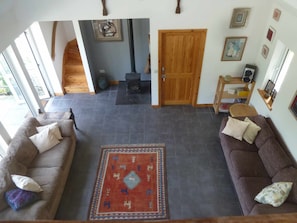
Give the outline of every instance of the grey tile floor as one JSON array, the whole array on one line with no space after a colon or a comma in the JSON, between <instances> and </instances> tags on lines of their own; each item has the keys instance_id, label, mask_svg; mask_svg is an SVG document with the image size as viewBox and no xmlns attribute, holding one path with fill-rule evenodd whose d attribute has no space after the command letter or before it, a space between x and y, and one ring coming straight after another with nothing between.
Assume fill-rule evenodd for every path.
<instances>
[{"instance_id":1,"label":"grey tile floor","mask_svg":"<svg viewBox=\"0 0 297 223\"><path fill-rule=\"evenodd\" d=\"M108 144L155 143L166 143L167 178L170 219L187 219L222 216L241 215L241 210L225 161L218 138L218 132L221 120L225 114L215 115L212 108L194 108L190 106L165 106L161 108L154 108L150 105L115 105L117 87L113 86L106 90L94 95L84 94L67 94L62 97L56 97L50 100L46 108L47 111L65 111L69 107L73 108L79 130L77 132L77 146L73 162L61 202L57 212L56 219L67 220L88 220L88 211L100 156L100 146Z\"/></svg>"}]
</instances>

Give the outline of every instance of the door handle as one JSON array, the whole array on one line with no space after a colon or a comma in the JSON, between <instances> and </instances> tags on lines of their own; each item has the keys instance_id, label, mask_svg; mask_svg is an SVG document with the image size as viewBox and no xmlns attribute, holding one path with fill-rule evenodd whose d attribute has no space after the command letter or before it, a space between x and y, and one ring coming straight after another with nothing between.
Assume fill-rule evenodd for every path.
<instances>
[{"instance_id":1,"label":"door handle","mask_svg":"<svg viewBox=\"0 0 297 223\"><path fill-rule=\"evenodd\" d=\"M162 74L161 77L163 82L165 82L166 78L166 74Z\"/></svg>"}]
</instances>

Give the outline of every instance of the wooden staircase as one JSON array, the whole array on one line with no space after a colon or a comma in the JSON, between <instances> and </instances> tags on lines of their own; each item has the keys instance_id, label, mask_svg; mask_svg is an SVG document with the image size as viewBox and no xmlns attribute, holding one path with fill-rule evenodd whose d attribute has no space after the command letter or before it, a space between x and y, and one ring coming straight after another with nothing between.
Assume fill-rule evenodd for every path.
<instances>
[{"instance_id":1,"label":"wooden staircase","mask_svg":"<svg viewBox=\"0 0 297 223\"><path fill-rule=\"evenodd\" d=\"M88 85L86 79L84 70L81 58L76 39L74 39L68 43L64 51L63 64L63 73L62 84L64 91L64 93L88 93L89 91Z\"/></svg>"}]
</instances>

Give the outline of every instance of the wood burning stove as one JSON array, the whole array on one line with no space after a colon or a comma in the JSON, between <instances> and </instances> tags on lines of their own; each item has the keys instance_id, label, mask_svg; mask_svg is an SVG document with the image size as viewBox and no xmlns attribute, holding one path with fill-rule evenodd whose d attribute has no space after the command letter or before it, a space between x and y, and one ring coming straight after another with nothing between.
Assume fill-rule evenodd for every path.
<instances>
[{"instance_id":1,"label":"wood burning stove","mask_svg":"<svg viewBox=\"0 0 297 223\"><path fill-rule=\"evenodd\" d=\"M131 73L126 73L125 77L127 89L128 94L129 93L140 93L141 91L141 74L136 72L135 63L134 41L133 30L133 24L132 19L129 19L127 20L128 26L129 43L130 55L131 69Z\"/></svg>"},{"instance_id":2,"label":"wood burning stove","mask_svg":"<svg viewBox=\"0 0 297 223\"><path fill-rule=\"evenodd\" d=\"M140 93L141 91L141 85L140 81L141 83L140 74L138 73L126 73L125 79L126 79L127 92L130 93Z\"/></svg>"}]
</instances>

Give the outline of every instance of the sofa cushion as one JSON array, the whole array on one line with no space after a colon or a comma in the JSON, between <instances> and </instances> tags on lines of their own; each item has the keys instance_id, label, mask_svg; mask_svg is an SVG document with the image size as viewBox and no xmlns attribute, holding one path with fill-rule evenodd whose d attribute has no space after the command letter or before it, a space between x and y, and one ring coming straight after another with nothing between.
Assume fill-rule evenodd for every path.
<instances>
[{"instance_id":1,"label":"sofa cushion","mask_svg":"<svg viewBox=\"0 0 297 223\"><path fill-rule=\"evenodd\" d=\"M232 169L233 173L237 178L244 177L269 177L269 176L257 152L247 152L245 151L233 150L230 155L231 164L233 168Z\"/></svg>"},{"instance_id":2,"label":"sofa cushion","mask_svg":"<svg viewBox=\"0 0 297 223\"><path fill-rule=\"evenodd\" d=\"M255 140L255 143L258 148L259 148L265 143L267 139L274 137L275 137L275 135L267 121L265 117L260 115L257 116L249 117L251 121L252 121L258 125L260 128L261 126L261 132L260 130Z\"/></svg>"},{"instance_id":3,"label":"sofa cushion","mask_svg":"<svg viewBox=\"0 0 297 223\"><path fill-rule=\"evenodd\" d=\"M10 175L11 174L14 174L25 175L27 171L27 167L22 164L19 162L13 157L5 156L0 162L0 169L4 169L8 171Z\"/></svg>"},{"instance_id":4,"label":"sofa cushion","mask_svg":"<svg viewBox=\"0 0 297 223\"><path fill-rule=\"evenodd\" d=\"M34 145L29 138L31 136L37 133L36 127L40 125L40 123L34 118L27 118L24 122L19 128L8 147L7 152L7 156L14 156L18 161L26 166L28 166L37 155L38 153L37 149Z\"/></svg>"},{"instance_id":5,"label":"sofa cushion","mask_svg":"<svg viewBox=\"0 0 297 223\"><path fill-rule=\"evenodd\" d=\"M273 206L274 207L278 207L282 205L286 200L292 188L292 182L274 182L273 184L269 185L264 188L256 195L255 200L260 203L265 204L269 204Z\"/></svg>"},{"instance_id":6,"label":"sofa cushion","mask_svg":"<svg viewBox=\"0 0 297 223\"><path fill-rule=\"evenodd\" d=\"M39 192L43 191L39 184L31 178L27 176L16 175L12 174L14 175L11 175L12 180L16 186L20 189L28 191L37 192Z\"/></svg>"},{"instance_id":7,"label":"sofa cushion","mask_svg":"<svg viewBox=\"0 0 297 223\"><path fill-rule=\"evenodd\" d=\"M221 145L223 149L224 154L227 156L234 150L238 150L254 152L258 152L258 149L256 145L254 144L250 144L245 141L240 141L232 137L227 136L224 134L220 132L219 136L220 138Z\"/></svg>"},{"instance_id":8,"label":"sofa cushion","mask_svg":"<svg viewBox=\"0 0 297 223\"><path fill-rule=\"evenodd\" d=\"M247 117L244 120L244 121L249 123L249 124L246 130L243 135L243 139L250 144L253 144L256 137L257 137L258 133L261 129L261 127L256 124Z\"/></svg>"},{"instance_id":9,"label":"sofa cushion","mask_svg":"<svg viewBox=\"0 0 297 223\"><path fill-rule=\"evenodd\" d=\"M271 139L266 141L260 148L259 150L259 154L264 165L270 177L273 177L277 172L286 167L294 165L293 164L293 162L284 151L283 149L275 138L271 138Z\"/></svg>"},{"instance_id":10,"label":"sofa cushion","mask_svg":"<svg viewBox=\"0 0 297 223\"><path fill-rule=\"evenodd\" d=\"M271 184L271 179L267 177L268 178L262 177L241 177L236 183L236 189L243 211L245 215L249 214L253 207L253 206L257 204L257 203L254 199L257 194L265 187Z\"/></svg>"},{"instance_id":11,"label":"sofa cushion","mask_svg":"<svg viewBox=\"0 0 297 223\"><path fill-rule=\"evenodd\" d=\"M0 169L0 202L0 211L1 211L9 206L8 205L5 199L5 192L11 188L12 187L12 183L10 175L8 171L9 170L4 169Z\"/></svg>"},{"instance_id":12,"label":"sofa cushion","mask_svg":"<svg viewBox=\"0 0 297 223\"><path fill-rule=\"evenodd\" d=\"M40 197L38 193L30 191L23 190L18 188L14 189L13 189L6 192L5 195L6 200L9 205L14 211L18 211L20 209L33 203L38 200L40 200Z\"/></svg>"},{"instance_id":13,"label":"sofa cushion","mask_svg":"<svg viewBox=\"0 0 297 223\"><path fill-rule=\"evenodd\" d=\"M230 117L228 117L228 120L225 127L221 132L227 135L232 137L241 141L244 133L247 128L249 124L249 123L243 121Z\"/></svg>"},{"instance_id":14,"label":"sofa cushion","mask_svg":"<svg viewBox=\"0 0 297 223\"><path fill-rule=\"evenodd\" d=\"M56 208L59 203L60 200L63 192L65 180L61 180L61 178L64 178L68 176L63 175L63 171L61 168L57 167L46 168L38 167L40 168L36 168L28 169L28 176L32 177L38 184L42 187L43 191L41 194L41 199L47 201L47 208L49 212L53 212L51 211Z\"/></svg>"},{"instance_id":15,"label":"sofa cushion","mask_svg":"<svg viewBox=\"0 0 297 223\"><path fill-rule=\"evenodd\" d=\"M36 128L38 132L39 133L46 129L50 129L56 137L57 139L62 140L63 138L62 136L57 122L55 122L44 126L40 126L36 127Z\"/></svg>"},{"instance_id":16,"label":"sofa cushion","mask_svg":"<svg viewBox=\"0 0 297 223\"><path fill-rule=\"evenodd\" d=\"M272 179L273 182L280 182L282 181L293 182L293 186L291 191L287 199L287 201L292 202L297 204L297 169L293 167L289 167L283 169L278 172L277 173Z\"/></svg>"},{"instance_id":17,"label":"sofa cushion","mask_svg":"<svg viewBox=\"0 0 297 223\"><path fill-rule=\"evenodd\" d=\"M297 212L297 205L292 203L285 202L280 206L276 208L270 205L262 204L256 204L253 208L249 215L253 215L268 214L272 214L291 213Z\"/></svg>"},{"instance_id":18,"label":"sofa cushion","mask_svg":"<svg viewBox=\"0 0 297 223\"><path fill-rule=\"evenodd\" d=\"M54 121L57 122L62 136L64 137L65 136L69 137L74 135L73 122L73 120L56 120L47 119L43 120L39 120L41 126L42 125L46 125L50 124Z\"/></svg>"},{"instance_id":19,"label":"sofa cushion","mask_svg":"<svg viewBox=\"0 0 297 223\"><path fill-rule=\"evenodd\" d=\"M53 129L47 128L42 131L29 137L30 139L37 148L40 154L52 148L59 143L60 143L59 139L56 136Z\"/></svg>"},{"instance_id":20,"label":"sofa cushion","mask_svg":"<svg viewBox=\"0 0 297 223\"><path fill-rule=\"evenodd\" d=\"M68 159L67 155L71 154L70 149L72 149L72 142L70 137L64 137L62 141L51 149L46 151L45 152L38 155L33 161L30 166L32 169L32 167L36 168L41 167L59 167L63 169L67 163L66 160Z\"/></svg>"},{"instance_id":21,"label":"sofa cushion","mask_svg":"<svg viewBox=\"0 0 297 223\"><path fill-rule=\"evenodd\" d=\"M11 174L26 174L27 170L27 168L12 157L5 156L0 162L0 207L0 211L8 207L8 205L5 199L4 193L8 190L13 188L14 186L11 179Z\"/></svg>"}]
</instances>

